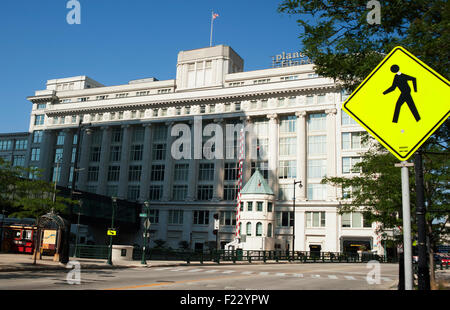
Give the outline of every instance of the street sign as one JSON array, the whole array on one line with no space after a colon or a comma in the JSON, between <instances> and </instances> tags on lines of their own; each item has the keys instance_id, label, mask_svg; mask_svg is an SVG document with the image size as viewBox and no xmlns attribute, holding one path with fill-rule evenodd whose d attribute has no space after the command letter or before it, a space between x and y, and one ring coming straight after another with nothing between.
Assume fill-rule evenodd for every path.
<instances>
[{"instance_id":1,"label":"street sign","mask_svg":"<svg viewBox=\"0 0 450 310\"><path fill-rule=\"evenodd\" d=\"M117 232L118 231L109 229L107 232L107 235L114 236L116 236Z\"/></svg>"},{"instance_id":2,"label":"street sign","mask_svg":"<svg viewBox=\"0 0 450 310\"><path fill-rule=\"evenodd\" d=\"M148 216L147 213L140 213L139 216L142 217L147 217Z\"/></svg>"},{"instance_id":3,"label":"street sign","mask_svg":"<svg viewBox=\"0 0 450 310\"><path fill-rule=\"evenodd\" d=\"M439 127L449 117L450 105L450 82L402 47L395 47L347 99L343 105L343 109L394 155L401 161L406 161Z\"/></svg>"},{"instance_id":4,"label":"street sign","mask_svg":"<svg viewBox=\"0 0 450 310\"><path fill-rule=\"evenodd\" d=\"M220 224L220 223L219 219L215 219L214 222L214 230L219 230Z\"/></svg>"},{"instance_id":5,"label":"street sign","mask_svg":"<svg viewBox=\"0 0 450 310\"><path fill-rule=\"evenodd\" d=\"M151 225L150 221L148 218L144 221L144 225L145 229L149 229Z\"/></svg>"}]
</instances>

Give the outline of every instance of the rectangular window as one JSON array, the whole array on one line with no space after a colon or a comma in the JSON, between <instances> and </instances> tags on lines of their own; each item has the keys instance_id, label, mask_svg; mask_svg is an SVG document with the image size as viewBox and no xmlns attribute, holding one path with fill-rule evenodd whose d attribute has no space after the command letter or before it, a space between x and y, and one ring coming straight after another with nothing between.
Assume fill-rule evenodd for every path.
<instances>
[{"instance_id":1,"label":"rectangular window","mask_svg":"<svg viewBox=\"0 0 450 310\"><path fill-rule=\"evenodd\" d=\"M90 157L90 161L93 162L99 162L100 160L101 151L101 147L96 146L92 146L94 147L91 147Z\"/></svg>"},{"instance_id":2,"label":"rectangular window","mask_svg":"<svg viewBox=\"0 0 450 310\"><path fill-rule=\"evenodd\" d=\"M247 202L247 211L252 211L253 209L253 202Z\"/></svg>"},{"instance_id":3,"label":"rectangular window","mask_svg":"<svg viewBox=\"0 0 450 310\"><path fill-rule=\"evenodd\" d=\"M277 212L276 213L276 218L277 226L282 227L292 227L293 225L293 218L294 220L293 214L294 216L293 212L289 211L279 211Z\"/></svg>"},{"instance_id":4,"label":"rectangular window","mask_svg":"<svg viewBox=\"0 0 450 310\"><path fill-rule=\"evenodd\" d=\"M185 200L187 196L188 186L186 185L174 185L173 188L173 200L178 201L183 201Z\"/></svg>"},{"instance_id":5,"label":"rectangular window","mask_svg":"<svg viewBox=\"0 0 450 310\"><path fill-rule=\"evenodd\" d=\"M31 161L39 161L40 159L40 148L32 148L31 153Z\"/></svg>"},{"instance_id":6,"label":"rectangular window","mask_svg":"<svg viewBox=\"0 0 450 310\"><path fill-rule=\"evenodd\" d=\"M224 188L224 200L236 200L237 197L238 185L225 185Z\"/></svg>"},{"instance_id":7,"label":"rectangular window","mask_svg":"<svg viewBox=\"0 0 450 310\"><path fill-rule=\"evenodd\" d=\"M153 153L152 158L154 160L165 160L166 158L166 144L164 143L159 143L157 144L153 144L153 148L152 153Z\"/></svg>"},{"instance_id":8,"label":"rectangular window","mask_svg":"<svg viewBox=\"0 0 450 310\"><path fill-rule=\"evenodd\" d=\"M19 139L21 140L16 140L15 145L15 149L18 150L26 150L27 148L28 141L25 139Z\"/></svg>"},{"instance_id":9,"label":"rectangular window","mask_svg":"<svg viewBox=\"0 0 450 310\"><path fill-rule=\"evenodd\" d=\"M325 131L326 129L326 114L322 113L314 113L316 114L312 114L308 115L308 119L307 123L308 127L308 132L315 131Z\"/></svg>"},{"instance_id":10,"label":"rectangular window","mask_svg":"<svg viewBox=\"0 0 450 310\"><path fill-rule=\"evenodd\" d=\"M321 94L317 96L318 102L318 104L325 104L326 102L326 96L325 94Z\"/></svg>"},{"instance_id":11,"label":"rectangular window","mask_svg":"<svg viewBox=\"0 0 450 310\"><path fill-rule=\"evenodd\" d=\"M213 196L213 185L199 185L197 195L198 193L198 200L211 200Z\"/></svg>"},{"instance_id":12,"label":"rectangular window","mask_svg":"<svg viewBox=\"0 0 450 310\"><path fill-rule=\"evenodd\" d=\"M34 125L38 126L43 125L44 125L45 115L35 115L35 121Z\"/></svg>"},{"instance_id":13,"label":"rectangular window","mask_svg":"<svg viewBox=\"0 0 450 310\"><path fill-rule=\"evenodd\" d=\"M345 132L347 133L342 133L342 149L345 150L360 149L365 147L361 140L361 136L362 132Z\"/></svg>"},{"instance_id":14,"label":"rectangular window","mask_svg":"<svg viewBox=\"0 0 450 310\"><path fill-rule=\"evenodd\" d=\"M43 135L43 131L39 130L38 131L34 131L33 134L33 143L41 143L42 141Z\"/></svg>"},{"instance_id":15,"label":"rectangular window","mask_svg":"<svg viewBox=\"0 0 450 310\"><path fill-rule=\"evenodd\" d=\"M361 157L342 157L342 173L345 174L354 173L358 173L361 171L358 169L354 168L354 165L360 162L361 162Z\"/></svg>"},{"instance_id":16,"label":"rectangular window","mask_svg":"<svg viewBox=\"0 0 450 310\"><path fill-rule=\"evenodd\" d=\"M112 132L111 141L113 143L121 143L122 141L122 129L120 128L114 128Z\"/></svg>"},{"instance_id":17,"label":"rectangular window","mask_svg":"<svg viewBox=\"0 0 450 310\"><path fill-rule=\"evenodd\" d=\"M138 165L131 165L130 167L129 165L128 177L128 181L132 182L135 181L140 181L141 178L142 166Z\"/></svg>"},{"instance_id":18,"label":"rectangular window","mask_svg":"<svg viewBox=\"0 0 450 310\"><path fill-rule=\"evenodd\" d=\"M289 161L279 161L279 179L296 178L296 160L291 160Z\"/></svg>"},{"instance_id":19,"label":"rectangular window","mask_svg":"<svg viewBox=\"0 0 450 310\"><path fill-rule=\"evenodd\" d=\"M88 181L90 181L94 182L98 181L99 167L97 166L92 166L88 168Z\"/></svg>"},{"instance_id":20,"label":"rectangular window","mask_svg":"<svg viewBox=\"0 0 450 310\"><path fill-rule=\"evenodd\" d=\"M149 217L150 223L154 224L158 224L159 222L159 210L151 209L149 211Z\"/></svg>"},{"instance_id":21,"label":"rectangular window","mask_svg":"<svg viewBox=\"0 0 450 310\"><path fill-rule=\"evenodd\" d=\"M113 162L119 162L121 159L121 146L115 145L117 146L111 146L110 151L110 161Z\"/></svg>"},{"instance_id":22,"label":"rectangular window","mask_svg":"<svg viewBox=\"0 0 450 310\"><path fill-rule=\"evenodd\" d=\"M149 188L149 200L160 200L162 196L162 190L163 192L162 185L151 185Z\"/></svg>"},{"instance_id":23,"label":"rectangular window","mask_svg":"<svg viewBox=\"0 0 450 310\"><path fill-rule=\"evenodd\" d=\"M290 116L281 117L280 120L280 133L295 133L296 131L296 123L297 117L294 115L292 115Z\"/></svg>"},{"instance_id":24,"label":"rectangular window","mask_svg":"<svg viewBox=\"0 0 450 310\"><path fill-rule=\"evenodd\" d=\"M307 195L309 200L326 200L327 194L327 189L326 184L313 184L309 183L307 189Z\"/></svg>"},{"instance_id":25,"label":"rectangular window","mask_svg":"<svg viewBox=\"0 0 450 310\"><path fill-rule=\"evenodd\" d=\"M263 202L257 202L257 211L262 212L263 210Z\"/></svg>"},{"instance_id":26,"label":"rectangular window","mask_svg":"<svg viewBox=\"0 0 450 310\"><path fill-rule=\"evenodd\" d=\"M140 186L138 185L130 185L128 186L127 199L131 201L135 201L138 200L140 193Z\"/></svg>"},{"instance_id":27,"label":"rectangular window","mask_svg":"<svg viewBox=\"0 0 450 310\"><path fill-rule=\"evenodd\" d=\"M177 182L184 181L188 181L189 164L175 164L174 175L174 181Z\"/></svg>"},{"instance_id":28,"label":"rectangular window","mask_svg":"<svg viewBox=\"0 0 450 310\"><path fill-rule=\"evenodd\" d=\"M309 161L308 159L308 167L307 174L308 178L321 178L325 177L327 170L327 161L323 159L319 159L315 160L314 159L310 159Z\"/></svg>"},{"instance_id":29,"label":"rectangular window","mask_svg":"<svg viewBox=\"0 0 450 310\"><path fill-rule=\"evenodd\" d=\"M268 202L267 212L268 210L268 212L272 212L273 210L273 204L270 202Z\"/></svg>"},{"instance_id":30,"label":"rectangular window","mask_svg":"<svg viewBox=\"0 0 450 310\"><path fill-rule=\"evenodd\" d=\"M57 163L62 161L63 153L63 148L59 148L55 149L55 152L54 163Z\"/></svg>"},{"instance_id":31,"label":"rectangular window","mask_svg":"<svg viewBox=\"0 0 450 310\"><path fill-rule=\"evenodd\" d=\"M296 154L296 145L297 145L295 137L281 137L279 140L279 149L280 147L279 155L282 156L295 156Z\"/></svg>"},{"instance_id":32,"label":"rectangular window","mask_svg":"<svg viewBox=\"0 0 450 310\"><path fill-rule=\"evenodd\" d=\"M143 157L143 145L132 145L130 149L130 160L133 161L141 161Z\"/></svg>"},{"instance_id":33,"label":"rectangular window","mask_svg":"<svg viewBox=\"0 0 450 310\"><path fill-rule=\"evenodd\" d=\"M227 181L233 181L237 180L238 175L239 167L238 163L225 163L224 172L224 180Z\"/></svg>"},{"instance_id":34,"label":"rectangular window","mask_svg":"<svg viewBox=\"0 0 450 310\"><path fill-rule=\"evenodd\" d=\"M236 224L236 213L232 211L220 211L219 216L220 225L223 226L235 226Z\"/></svg>"},{"instance_id":35,"label":"rectangular window","mask_svg":"<svg viewBox=\"0 0 450 310\"><path fill-rule=\"evenodd\" d=\"M164 181L164 179L165 165L152 165L151 176L151 181Z\"/></svg>"},{"instance_id":36,"label":"rectangular window","mask_svg":"<svg viewBox=\"0 0 450 310\"><path fill-rule=\"evenodd\" d=\"M214 179L214 164L212 163L201 163L199 166L199 181L213 181Z\"/></svg>"},{"instance_id":37,"label":"rectangular window","mask_svg":"<svg viewBox=\"0 0 450 310\"><path fill-rule=\"evenodd\" d=\"M17 155L13 156L13 166L16 167L24 167L25 163L25 156L23 155Z\"/></svg>"},{"instance_id":38,"label":"rectangular window","mask_svg":"<svg viewBox=\"0 0 450 310\"><path fill-rule=\"evenodd\" d=\"M322 155L326 154L326 145L327 147L326 140L326 135L320 135L318 136L308 136L308 155Z\"/></svg>"},{"instance_id":39,"label":"rectangular window","mask_svg":"<svg viewBox=\"0 0 450 310\"><path fill-rule=\"evenodd\" d=\"M38 110L45 109L46 109L47 105L46 103L39 103L41 104L37 104L37 108Z\"/></svg>"},{"instance_id":40,"label":"rectangular window","mask_svg":"<svg viewBox=\"0 0 450 310\"><path fill-rule=\"evenodd\" d=\"M316 228L325 227L325 212L323 211L319 212L306 212L306 219L307 227L310 228Z\"/></svg>"},{"instance_id":41,"label":"rectangular window","mask_svg":"<svg viewBox=\"0 0 450 310\"><path fill-rule=\"evenodd\" d=\"M183 210L169 210L168 219L168 224L183 224Z\"/></svg>"},{"instance_id":42,"label":"rectangular window","mask_svg":"<svg viewBox=\"0 0 450 310\"><path fill-rule=\"evenodd\" d=\"M111 182L119 181L120 173L120 166L109 166L108 169L108 181L113 181Z\"/></svg>"},{"instance_id":43,"label":"rectangular window","mask_svg":"<svg viewBox=\"0 0 450 310\"><path fill-rule=\"evenodd\" d=\"M208 225L209 223L209 211L193 211L194 213L193 220L193 224L198 225Z\"/></svg>"},{"instance_id":44,"label":"rectangular window","mask_svg":"<svg viewBox=\"0 0 450 310\"><path fill-rule=\"evenodd\" d=\"M341 124L344 125L354 125L359 124L343 110L341 112Z\"/></svg>"}]
</instances>

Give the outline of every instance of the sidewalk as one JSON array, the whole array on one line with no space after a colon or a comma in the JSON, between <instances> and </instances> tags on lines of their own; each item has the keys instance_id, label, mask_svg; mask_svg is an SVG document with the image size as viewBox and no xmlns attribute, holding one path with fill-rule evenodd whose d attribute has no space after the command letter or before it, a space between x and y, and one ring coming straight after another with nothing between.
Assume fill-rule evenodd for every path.
<instances>
[{"instance_id":1,"label":"sidewalk","mask_svg":"<svg viewBox=\"0 0 450 310\"><path fill-rule=\"evenodd\" d=\"M36 265L33 264L34 262L32 255L20 254L0 254L0 272L28 271L45 270L57 270L66 269L66 265L53 261L53 256L42 256L42 260L36 260ZM69 262L73 262L75 261L79 262L82 269L102 269L125 268L146 268L150 267L173 266L187 265L185 261L147 261L147 265L142 265L140 261L113 261L113 265L111 266L107 264L107 260L78 258L71 257ZM205 264L211 263L213 262L205 262Z\"/></svg>"}]
</instances>

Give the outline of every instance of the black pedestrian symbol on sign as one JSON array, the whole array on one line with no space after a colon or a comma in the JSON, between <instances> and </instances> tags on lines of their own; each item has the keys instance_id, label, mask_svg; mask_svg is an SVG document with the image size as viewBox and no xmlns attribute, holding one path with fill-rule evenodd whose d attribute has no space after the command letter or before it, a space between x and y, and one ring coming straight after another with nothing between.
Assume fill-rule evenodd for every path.
<instances>
[{"instance_id":1,"label":"black pedestrian symbol on sign","mask_svg":"<svg viewBox=\"0 0 450 310\"><path fill-rule=\"evenodd\" d=\"M414 92L417 92L416 78L407 75L400 72L399 69L400 69L398 65L391 65L391 72L396 73L392 86L382 93L385 95L393 91L398 87L401 92L400 96L397 101L393 118L392 122L397 123L399 117L401 106L406 102L417 122L420 120L420 117L411 95L411 89L408 84L408 81L412 81L414 89Z\"/></svg>"}]
</instances>

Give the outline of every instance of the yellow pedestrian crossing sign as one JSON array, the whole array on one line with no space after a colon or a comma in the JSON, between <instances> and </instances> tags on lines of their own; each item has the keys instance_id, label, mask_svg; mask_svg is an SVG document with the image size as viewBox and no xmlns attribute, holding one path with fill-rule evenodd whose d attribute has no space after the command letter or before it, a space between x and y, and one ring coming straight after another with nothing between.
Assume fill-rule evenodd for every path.
<instances>
[{"instance_id":1,"label":"yellow pedestrian crossing sign","mask_svg":"<svg viewBox=\"0 0 450 310\"><path fill-rule=\"evenodd\" d=\"M117 232L118 231L110 229L107 231L107 235L114 236L116 236Z\"/></svg>"},{"instance_id":2,"label":"yellow pedestrian crossing sign","mask_svg":"<svg viewBox=\"0 0 450 310\"><path fill-rule=\"evenodd\" d=\"M375 138L401 161L406 161L433 133L448 118L450 109L450 86L449 81L402 47L397 47L392 50L347 99L343 105L343 109L362 126Z\"/></svg>"}]
</instances>

